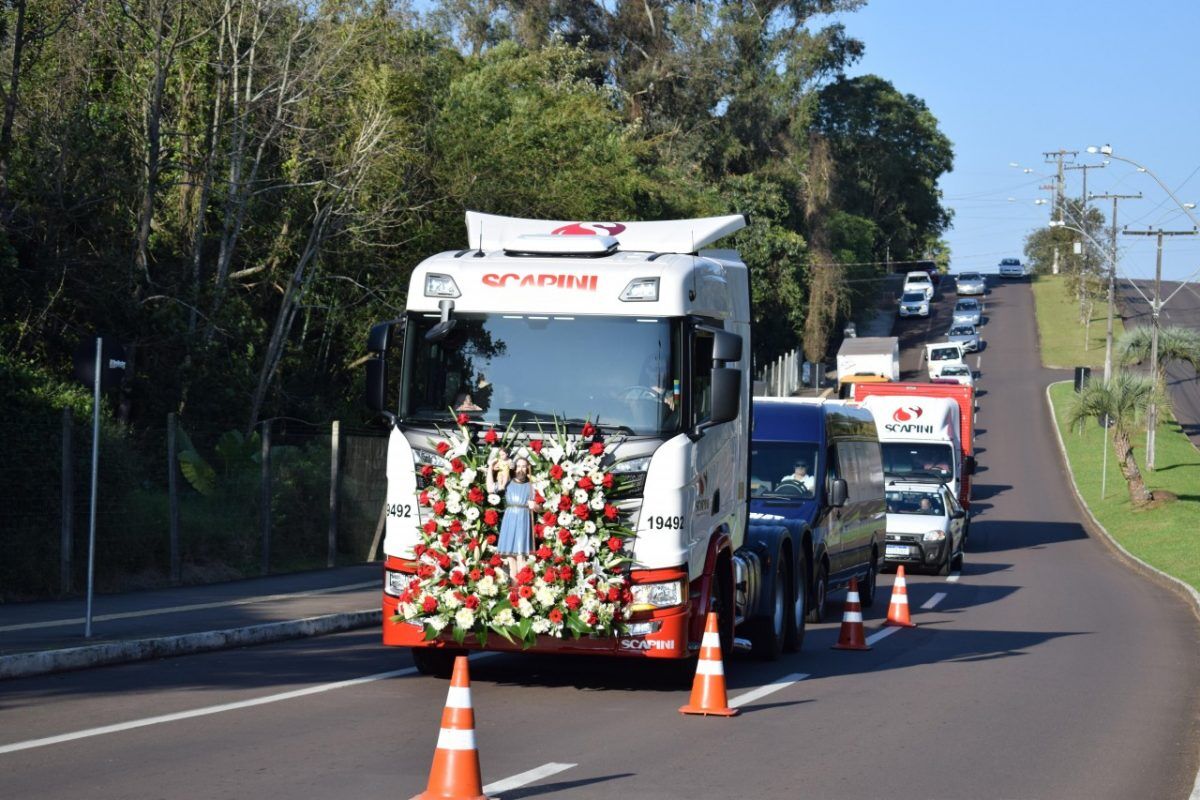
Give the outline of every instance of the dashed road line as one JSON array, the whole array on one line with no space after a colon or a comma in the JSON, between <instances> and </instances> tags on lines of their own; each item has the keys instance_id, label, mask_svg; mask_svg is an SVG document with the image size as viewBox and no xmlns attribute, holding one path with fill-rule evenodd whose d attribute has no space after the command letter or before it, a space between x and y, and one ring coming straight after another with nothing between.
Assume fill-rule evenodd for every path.
<instances>
[{"instance_id":1,"label":"dashed road line","mask_svg":"<svg viewBox=\"0 0 1200 800\"><path fill-rule=\"evenodd\" d=\"M958 583L962 573L957 571L952 573L944 579L948 583Z\"/></svg>"},{"instance_id":2,"label":"dashed road line","mask_svg":"<svg viewBox=\"0 0 1200 800\"><path fill-rule=\"evenodd\" d=\"M947 595L944 591L936 593L923 604L919 608L923 610L930 610L937 606Z\"/></svg>"},{"instance_id":3,"label":"dashed road line","mask_svg":"<svg viewBox=\"0 0 1200 800\"><path fill-rule=\"evenodd\" d=\"M120 612L93 616L93 622L111 621L174 613L178 613L226 607L233 607L293 598L322 595L342 591L356 590L380 585L378 581L369 581L295 593L285 593L232 600L149 609L127 612ZM84 624L85 618L79 617L0 626L0 632L7 632Z\"/></svg>"},{"instance_id":4,"label":"dashed road line","mask_svg":"<svg viewBox=\"0 0 1200 800\"><path fill-rule=\"evenodd\" d=\"M577 764L559 763L551 762L536 768L486 785L482 787L483 793L490 796L503 792L519 788L578 766ZM501 800L497 796L491 800Z\"/></svg>"},{"instance_id":5,"label":"dashed road line","mask_svg":"<svg viewBox=\"0 0 1200 800\"><path fill-rule=\"evenodd\" d=\"M895 626L887 626L866 637L865 641L867 645L872 645L881 640L901 630L901 627Z\"/></svg>"},{"instance_id":6,"label":"dashed road line","mask_svg":"<svg viewBox=\"0 0 1200 800\"><path fill-rule=\"evenodd\" d=\"M809 674L801 673L794 673L782 677L768 684L746 692L728 701L729 707L736 708L786 688L809 677Z\"/></svg>"}]
</instances>

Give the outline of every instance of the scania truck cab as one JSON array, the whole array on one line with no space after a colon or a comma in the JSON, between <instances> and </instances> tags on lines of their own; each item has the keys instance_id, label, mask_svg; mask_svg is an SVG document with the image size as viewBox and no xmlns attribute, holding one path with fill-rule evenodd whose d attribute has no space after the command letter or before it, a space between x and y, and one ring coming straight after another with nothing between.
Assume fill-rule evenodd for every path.
<instances>
[{"instance_id":1,"label":"scania truck cab","mask_svg":"<svg viewBox=\"0 0 1200 800\"><path fill-rule=\"evenodd\" d=\"M368 340L367 403L389 420L383 643L411 648L421 671L443 674L458 648L486 646L471 639L462 644L424 635L420 625L394 620L402 588L416 571L424 511L417 499L424 488L420 467L444 463L436 442L461 418L476 437L495 429L537 433L557 426L574 436L591 425L606 438L606 465L620 483L614 502L633 535L629 573L632 616L617 636L539 637L532 650L686 660L698 653L707 611L719 612L724 652L734 647L736 627L752 635L754 647L776 655L787 637L768 585L786 530L768 527L748 541L747 463L750 431L750 315L748 270L735 251L702 249L747 224L741 215L680 221L596 222L528 220L467 212L468 248L433 255L413 269L404 317L375 325ZM493 635L485 648L506 650L520 647Z\"/></svg>"}]
</instances>

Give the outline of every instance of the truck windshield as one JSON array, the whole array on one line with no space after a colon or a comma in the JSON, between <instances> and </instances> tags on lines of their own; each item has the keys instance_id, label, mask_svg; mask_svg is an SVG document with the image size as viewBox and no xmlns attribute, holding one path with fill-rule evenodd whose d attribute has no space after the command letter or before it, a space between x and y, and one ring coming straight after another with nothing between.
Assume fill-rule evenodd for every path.
<instances>
[{"instance_id":1,"label":"truck windshield","mask_svg":"<svg viewBox=\"0 0 1200 800\"><path fill-rule=\"evenodd\" d=\"M895 442L881 442L882 459L885 477L889 479L929 479L944 482L953 476L953 454L950 445L939 443L919 444Z\"/></svg>"},{"instance_id":2,"label":"truck windshield","mask_svg":"<svg viewBox=\"0 0 1200 800\"><path fill-rule=\"evenodd\" d=\"M581 423L585 420L632 435L666 435L681 430L681 322L655 318L457 314L455 326L446 338L430 342L424 336L438 321L438 315L413 315L408 322L401 397L401 418L408 423L446 423L459 412L475 420L506 427L509 423L539 423L548 428L554 419Z\"/></svg>"},{"instance_id":3,"label":"truck windshield","mask_svg":"<svg viewBox=\"0 0 1200 800\"><path fill-rule=\"evenodd\" d=\"M816 488L817 446L806 442L752 442L750 468L751 497L755 499L806 500L814 497Z\"/></svg>"}]
</instances>

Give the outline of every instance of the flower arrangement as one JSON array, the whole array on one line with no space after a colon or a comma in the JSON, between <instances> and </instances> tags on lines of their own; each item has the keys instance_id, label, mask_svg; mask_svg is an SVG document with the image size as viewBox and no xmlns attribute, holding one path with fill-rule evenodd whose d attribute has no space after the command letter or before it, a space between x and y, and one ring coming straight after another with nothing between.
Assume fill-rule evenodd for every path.
<instances>
[{"instance_id":1,"label":"flower arrangement","mask_svg":"<svg viewBox=\"0 0 1200 800\"><path fill-rule=\"evenodd\" d=\"M421 542L414 547L418 571L401 594L395 621L422 624L427 641L447 634L460 644L471 634L484 646L490 631L529 648L539 636L615 635L629 618L628 545L634 533L621 523L616 507L609 500L616 480L606 465L606 446L591 423L584 424L581 437L572 437L558 423L552 436L526 437L509 429L502 434L492 427L480 436L473 433L466 414L457 416L457 431L445 433L437 448L446 465L419 468L426 485L418 499L422 512ZM518 559L500 552L497 546L504 513L503 491L489 491L491 469L506 452L529 463L530 511L519 518L530 527L528 552Z\"/></svg>"}]
</instances>

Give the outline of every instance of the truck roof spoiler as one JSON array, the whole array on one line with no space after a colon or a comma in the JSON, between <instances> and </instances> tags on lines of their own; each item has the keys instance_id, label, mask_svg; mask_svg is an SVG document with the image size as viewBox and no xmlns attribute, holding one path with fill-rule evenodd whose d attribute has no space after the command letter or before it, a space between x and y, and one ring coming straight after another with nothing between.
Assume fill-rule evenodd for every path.
<instances>
[{"instance_id":1,"label":"truck roof spoiler","mask_svg":"<svg viewBox=\"0 0 1200 800\"><path fill-rule=\"evenodd\" d=\"M510 247L522 240L521 250L527 251L527 245L552 236L586 236L609 237L617 241L618 250L668 253L695 253L721 238L744 228L748 222L743 214L680 220L605 222L524 219L466 211L466 219L469 247L489 252ZM525 236L538 237L534 240L520 238Z\"/></svg>"}]
</instances>

